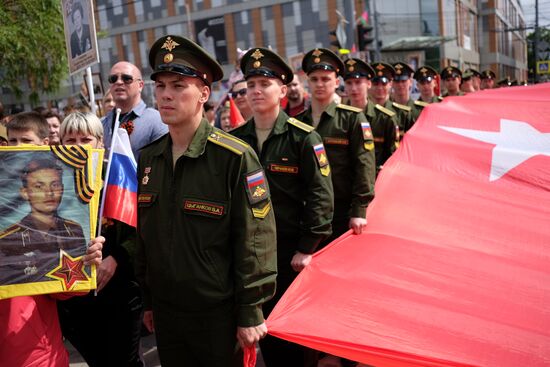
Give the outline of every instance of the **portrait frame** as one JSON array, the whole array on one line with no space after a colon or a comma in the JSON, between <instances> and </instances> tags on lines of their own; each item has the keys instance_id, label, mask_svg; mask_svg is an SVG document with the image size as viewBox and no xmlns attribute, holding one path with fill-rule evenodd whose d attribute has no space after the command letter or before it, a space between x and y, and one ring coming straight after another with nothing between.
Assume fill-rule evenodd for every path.
<instances>
[{"instance_id":1,"label":"portrait frame","mask_svg":"<svg viewBox=\"0 0 550 367\"><path fill-rule=\"evenodd\" d=\"M62 0L62 11L68 63L69 67L69 73L73 75L81 71L94 64L99 62L99 56L93 6L93 0Z\"/></svg>"},{"instance_id":2,"label":"portrait frame","mask_svg":"<svg viewBox=\"0 0 550 367\"><path fill-rule=\"evenodd\" d=\"M15 147L0 147L0 179L3 184L0 188L0 259L0 299L23 296L96 289L96 266L84 266L82 259L86 252L88 244L95 236L101 184L101 174L104 150L84 146L19 146Z\"/></svg>"}]
</instances>

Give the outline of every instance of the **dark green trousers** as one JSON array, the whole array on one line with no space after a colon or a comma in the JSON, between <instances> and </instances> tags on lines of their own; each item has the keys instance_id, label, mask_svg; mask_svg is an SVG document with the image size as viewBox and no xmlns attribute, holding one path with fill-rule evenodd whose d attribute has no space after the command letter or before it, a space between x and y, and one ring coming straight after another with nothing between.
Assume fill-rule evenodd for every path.
<instances>
[{"instance_id":1,"label":"dark green trousers","mask_svg":"<svg viewBox=\"0 0 550 367\"><path fill-rule=\"evenodd\" d=\"M194 367L225 367L242 366L243 357L236 338L236 317L233 304L225 304L216 308L202 311L186 312L169 310L159 306L154 306L154 320L158 351L162 367L183 367L187 366Z\"/></svg>"}]
</instances>

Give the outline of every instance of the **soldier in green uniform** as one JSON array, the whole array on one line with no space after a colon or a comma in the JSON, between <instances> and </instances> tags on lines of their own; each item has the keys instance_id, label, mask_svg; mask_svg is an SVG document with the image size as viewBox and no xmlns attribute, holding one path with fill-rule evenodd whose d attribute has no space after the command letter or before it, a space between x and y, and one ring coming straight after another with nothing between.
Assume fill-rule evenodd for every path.
<instances>
[{"instance_id":1,"label":"soldier in green uniform","mask_svg":"<svg viewBox=\"0 0 550 367\"><path fill-rule=\"evenodd\" d=\"M293 72L283 59L273 52L264 48L252 48L241 58L241 69L247 82L247 92L254 116L244 125L230 132L254 148L265 171L270 190L277 227L277 261L278 265L277 290L274 298L264 305L264 316L268 315L299 272L308 265L317 246L331 234L331 226L334 202L329 162L320 135L315 132L313 127L288 116L280 106L280 102L287 92L287 86L293 79ZM267 366L291 366L304 367L304 347L268 335L260 344L264 360Z\"/></svg>"},{"instance_id":2,"label":"soldier in green uniform","mask_svg":"<svg viewBox=\"0 0 550 367\"><path fill-rule=\"evenodd\" d=\"M399 140L401 141L404 135L414 124L419 117L420 111L410 97L410 92L412 85L412 79L414 71L407 63L399 62L392 65L395 70L395 77L393 81L392 105L397 113L397 119L399 126Z\"/></svg>"},{"instance_id":3,"label":"soldier in green uniform","mask_svg":"<svg viewBox=\"0 0 550 367\"><path fill-rule=\"evenodd\" d=\"M431 103L436 103L441 101L440 97L437 96L435 92L435 79L438 74L436 70L428 66L422 66L416 70L413 77L417 81L417 85L420 92L420 95L417 101L414 102L417 108L421 109Z\"/></svg>"},{"instance_id":4,"label":"soldier in green uniform","mask_svg":"<svg viewBox=\"0 0 550 367\"><path fill-rule=\"evenodd\" d=\"M333 94L339 83L338 76L343 74L344 64L332 51L322 48L316 48L305 55L302 62L302 69L307 73L311 96L311 106L296 118L313 126L322 138L330 163L334 193L334 217L332 225L333 234L326 242L338 237L351 228L357 235L366 227L366 208L374 196L375 165L373 140L371 127L360 108L334 103Z\"/></svg>"},{"instance_id":5,"label":"soldier in green uniform","mask_svg":"<svg viewBox=\"0 0 550 367\"><path fill-rule=\"evenodd\" d=\"M458 68L451 66L447 66L441 73L441 79L446 90L442 95L442 97L455 96L461 96L465 94L460 90L460 86L462 79L462 72Z\"/></svg>"},{"instance_id":6,"label":"soldier in green uniform","mask_svg":"<svg viewBox=\"0 0 550 367\"><path fill-rule=\"evenodd\" d=\"M58 209L61 203L64 191L62 178L63 174L62 167L52 159L37 158L29 161L22 171L22 186L20 190L21 197L30 204L31 212L17 223L3 230L0 235L0 285L53 280L45 275L59 264L60 249L73 256L77 256L83 253L86 246L86 240L81 226L77 223L63 218L58 215Z\"/></svg>"},{"instance_id":7,"label":"soldier in green uniform","mask_svg":"<svg viewBox=\"0 0 550 367\"><path fill-rule=\"evenodd\" d=\"M370 92L370 97L373 103L369 103L365 109L365 114L373 123L373 131L376 155L377 172L381 169L386 161L395 151L399 144L400 129L399 128L398 116L390 98L390 92L392 88L392 83L395 76L395 71L391 65L381 62L370 64L374 70L375 74L372 80L372 86Z\"/></svg>"},{"instance_id":8,"label":"soldier in green uniform","mask_svg":"<svg viewBox=\"0 0 550 367\"><path fill-rule=\"evenodd\" d=\"M472 84L474 92L476 92L480 90L481 88L481 73L475 69L471 68L469 68L465 70L465 73L468 73L472 75L471 80L472 78Z\"/></svg>"},{"instance_id":9,"label":"soldier in green uniform","mask_svg":"<svg viewBox=\"0 0 550 367\"><path fill-rule=\"evenodd\" d=\"M155 329L160 360L163 366L229 366L239 364L237 341L241 347L253 347L267 332L261 306L275 293L276 266L276 243L275 222L267 180L256 155L248 144L212 126L202 115L203 106L210 96L210 84L224 77L220 65L198 45L181 36L163 36L154 43L148 56L153 73L151 77L155 82L155 95L163 122L168 125L169 133L142 149L138 165L138 235L136 259L136 274L144 292L144 323L149 330Z\"/></svg>"},{"instance_id":10,"label":"soldier in green uniform","mask_svg":"<svg viewBox=\"0 0 550 367\"><path fill-rule=\"evenodd\" d=\"M474 75L471 71L467 70L465 70L462 74L460 89L464 95L475 92L474 83Z\"/></svg>"},{"instance_id":11,"label":"soldier in green uniform","mask_svg":"<svg viewBox=\"0 0 550 367\"><path fill-rule=\"evenodd\" d=\"M483 70L481 74L481 90L488 89L493 89L495 84L496 74L491 70Z\"/></svg>"}]
</instances>

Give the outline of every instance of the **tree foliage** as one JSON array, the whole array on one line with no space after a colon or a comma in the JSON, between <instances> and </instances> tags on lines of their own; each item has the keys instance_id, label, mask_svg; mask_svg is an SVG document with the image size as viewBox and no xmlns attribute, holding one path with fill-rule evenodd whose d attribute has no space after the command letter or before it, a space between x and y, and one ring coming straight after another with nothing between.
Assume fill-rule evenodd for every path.
<instances>
[{"instance_id":1,"label":"tree foliage","mask_svg":"<svg viewBox=\"0 0 550 367\"><path fill-rule=\"evenodd\" d=\"M67 64L63 22L61 10L61 4L59 0L0 0L0 85L9 88L18 98L22 97L24 91L28 90L30 103L36 103L40 93L48 93L56 91L59 87L61 82L67 75L68 69Z\"/></svg>"}]
</instances>

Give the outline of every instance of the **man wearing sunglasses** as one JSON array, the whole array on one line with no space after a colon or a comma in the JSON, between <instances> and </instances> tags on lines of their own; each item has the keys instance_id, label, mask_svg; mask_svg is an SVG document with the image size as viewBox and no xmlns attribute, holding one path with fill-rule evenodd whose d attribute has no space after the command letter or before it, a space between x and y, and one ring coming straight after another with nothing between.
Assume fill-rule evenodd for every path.
<instances>
[{"instance_id":1,"label":"man wearing sunglasses","mask_svg":"<svg viewBox=\"0 0 550 367\"><path fill-rule=\"evenodd\" d=\"M231 89L230 93L242 116L247 121L252 117L253 113L252 109L250 106L247 95L247 85L245 80L240 80L235 82Z\"/></svg>"},{"instance_id":2,"label":"man wearing sunglasses","mask_svg":"<svg viewBox=\"0 0 550 367\"><path fill-rule=\"evenodd\" d=\"M108 80L110 84L110 91L115 103L115 108L105 116L102 122L104 130L104 144L109 150L116 116L116 108L121 108L120 126L128 131L131 145L134 156L138 159L139 153L139 149L165 135L168 131L167 126L163 124L158 111L152 108L147 107L145 103L141 98L141 94L144 84L140 70L134 65L125 61L116 63L112 68Z\"/></svg>"}]
</instances>

